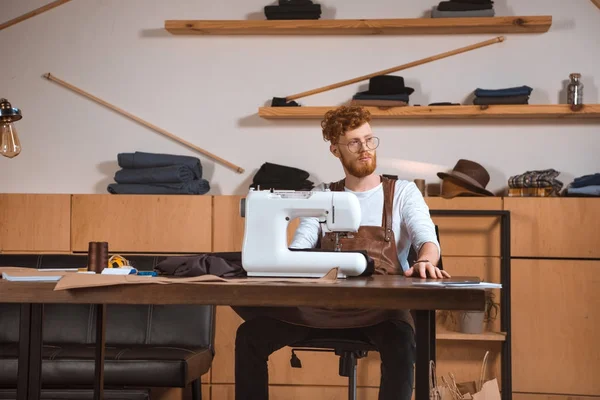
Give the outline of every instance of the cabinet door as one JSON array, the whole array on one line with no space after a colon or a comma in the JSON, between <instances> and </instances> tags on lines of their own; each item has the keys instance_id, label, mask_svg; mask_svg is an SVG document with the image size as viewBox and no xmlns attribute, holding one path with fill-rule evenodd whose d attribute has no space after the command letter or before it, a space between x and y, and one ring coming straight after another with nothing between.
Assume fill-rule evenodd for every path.
<instances>
[{"instance_id":1,"label":"cabinet door","mask_svg":"<svg viewBox=\"0 0 600 400\"><path fill-rule=\"evenodd\" d=\"M73 195L72 206L72 246L74 251L87 251L89 241L105 241L109 243L109 251L128 252L186 253L211 251L212 245L211 235L212 227L212 196L176 195L108 195Z\"/></svg>"},{"instance_id":2,"label":"cabinet door","mask_svg":"<svg viewBox=\"0 0 600 400\"><path fill-rule=\"evenodd\" d=\"M71 196L67 194L0 194L0 252L70 252L70 214Z\"/></svg>"},{"instance_id":3,"label":"cabinet door","mask_svg":"<svg viewBox=\"0 0 600 400\"><path fill-rule=\"evenodd\" d=\"M461 216L432 216L434 223L438 225L442 250L442 255L467 257L472 256L492 257L500 255L500 217L488 216L481 217ZM439 197L425 197L426 202L431 210L502 210L502 198L496 197L485 198L475 197L462 197L451 199L446 199Z\"/></svg>"},{"instance_id":4,"label":"cabinet door","mask_svg":"<svg viewBox=\"0 0 600 400\"><path fill-rule=\"evenodd\" d=\"M597 376L600 369L600 343L598 339L600 296L600 261L544 260L513 260L511 281L512 340L513 389L515 392L573 394L590 396L600 394L600 381Z\"/></svg>"},{"instance_id":5,"label":"cabinet door","mask_svg":"<svg viewBox=\"0 0 600 400\"><path fill-rule=\"evenodd\" d=\"M505 209L511 211L511 254L515 257L549 257L572 258L600 258L600 241L598 233L598 222L600 218L600 202L593 198L506 198L504 202Z\"/></svg>"}]
</instances>

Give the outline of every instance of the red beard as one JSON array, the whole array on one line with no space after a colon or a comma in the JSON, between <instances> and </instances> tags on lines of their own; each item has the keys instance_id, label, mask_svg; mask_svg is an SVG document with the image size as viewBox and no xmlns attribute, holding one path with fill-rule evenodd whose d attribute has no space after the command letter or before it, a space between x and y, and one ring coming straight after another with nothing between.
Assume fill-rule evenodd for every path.
<instances>
[{"instance_id":1,"label":"red beard","mask_svg":"<svg viewBox=\"0 0 600 400\"><path fill-rule=\"evenodd\" d=\"M352 159L346 159L342 152L340 156L343 165L350 174L358 178L362 178L367 176L371 174L375 171L376 167L376 153L371 154L367 152L363 152ZM360 157L367 154L369 154L372 158L368 161L359 161Z\"/></svg>"}]
</instances>

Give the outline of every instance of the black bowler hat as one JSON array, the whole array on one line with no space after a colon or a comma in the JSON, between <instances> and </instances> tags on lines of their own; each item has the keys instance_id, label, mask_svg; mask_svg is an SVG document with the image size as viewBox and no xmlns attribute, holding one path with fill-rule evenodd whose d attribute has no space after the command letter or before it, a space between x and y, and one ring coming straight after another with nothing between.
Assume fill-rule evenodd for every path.
<instances>
[{"instance_id":1,"label":"black bowler hat","mask_svg":"<svg viewBox=\"0 0 600 400\"><path fill-rule=\"evenodd\" d=\"M361 94L389 95L400 94L406 94L410 95L414 92L413 88L405 86L404 78L400 76L384 75L379 75L369 79L369 90L358 93Z\"/></svg>"}]
</instances>

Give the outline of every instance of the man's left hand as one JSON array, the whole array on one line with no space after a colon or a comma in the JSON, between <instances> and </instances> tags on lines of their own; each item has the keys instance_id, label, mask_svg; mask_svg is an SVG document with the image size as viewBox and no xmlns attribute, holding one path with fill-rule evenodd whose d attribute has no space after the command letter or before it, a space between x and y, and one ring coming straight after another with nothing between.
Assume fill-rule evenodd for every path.
<instances>
[{"instance_id":1,"label":"man's left hand","mask_svg":"<svg viewBox=\"0 0 600 400\"><path fill-rule=\"evenodd\" d=\"M446 271L442 270L435 266L429 261L421 261L414 264L405 272L405 276L412 277L431 278L438 278L440 279L452 277Z\"/></svg>"}]
</instances>

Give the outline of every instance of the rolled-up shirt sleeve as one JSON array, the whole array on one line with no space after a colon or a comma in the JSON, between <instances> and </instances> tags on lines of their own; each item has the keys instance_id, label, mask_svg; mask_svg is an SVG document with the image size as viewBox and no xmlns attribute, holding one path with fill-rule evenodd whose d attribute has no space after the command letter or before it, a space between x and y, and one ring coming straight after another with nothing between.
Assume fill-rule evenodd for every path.
<instances>
[{"instance_id":1,"label":"rolled-up shirt sleeve","mask_svg":"<svg viewBox=\"0 0 600 400\"><path fill-rule=\"evenodd\" d=\"M318 238L320 233L320 226L319 219L315 217L305 217L300 219L300 223L296 230L292 241L289 247L298 249L315 248L318 242Z\"/></svg>"},{"instance_id":2,"label":"rolled-up shirt sleeve","mask_svg":"<svg viewBox=\"0 0 600 400\"><path fill-rule=\"evenodd\" d=\"M297 249L315 248L318 243L319 235L321 235L321 228L319 220L317 217L302 217L296 230L292 241L289 247ZM323 183L315 186L311 191L313 192L320 191L324 191L325 187Z\"/></svg>"},{"instance_id":3,"label":"rolled-up shirt sleeve","mask_svg":"<svg viewBox=\"0 0 600 400\"><path fill-rule=\"evenodd\" d=\"M420 192L415 184L412 181L405 189L405 193L400 211L402 220L405 225L411 242L417 252L419 252L422 246L428 242L434 243L437 247L438 251L438 257L441 257L441 248L435 230L435 225L432 220L430 215L429 208Z\"/></svg>"}]
</instances>

